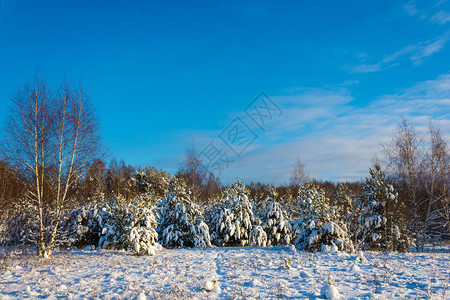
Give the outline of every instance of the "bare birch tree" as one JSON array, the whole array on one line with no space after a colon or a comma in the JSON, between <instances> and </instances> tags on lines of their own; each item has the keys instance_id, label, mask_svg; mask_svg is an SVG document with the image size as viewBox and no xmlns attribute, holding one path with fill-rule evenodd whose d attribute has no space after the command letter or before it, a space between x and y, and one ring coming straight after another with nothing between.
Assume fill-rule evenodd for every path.
<instances>
[{"instance_id":1,"label":"bare birch tree","mask_svg":"<svg viewBox=\"0 0 450 300\"><path fill-rule=\"evenodd\" d=\"M430 148L427 154L426 163L426 173L424 179L428 197L424 201L426 208L426 213L424 217L424 229L422 241L420 247L423 252L425 242L430 241L429 233L434 233L439 236L439 233L443 230L448 230L450 225L450 203L448 181L449 181L450 161L450 155L447 144L441 135L439 126L429 120L429 126Z\"/></svg>"},{"instance_id":2,"label":"bare birch tree","mask_svg":"<svg viewBox=\"0 0 450 300\"><path fill-rule=\"evenodd\" d=\"M299 157L297 157L296 161L293 167L291 177L291 181L290 182L292 186L300 187L304 184L309 180L309 176L306 173L304 164L301 161Z\"/></svg>"},{"instance_id":3,"label":"bare birch tree","mask_svg":"<svg viewBox=\"0 0 450 300\"><path fill-rule=\"evenodd\" d=\"M420 197L419 190L424 164L424 159L423 142L416 132L413 125L409 123L406 117L403 117L398 127L397 135L392 138L391 144L384 146L384 152L388 161L388 167L392 172L402 195L402 198L408 209L407 213L408 217L408 228L413 238L418 242L422 236L423 227L420 221L420 205L422 201Z\"/></svg>"},{"instance_id":4,"label":"bare birch tree","mask_svg":"<svg viewBox=\"0 0 450 300\"><path fill-rule=\"evenodd\" d=\"M192 146L186 150L185 156L180 168L176 174L176 176L182 178L189 188L191 192L192 201L195 203L199 201L203 196L205 188L205 182L207 178L208 173L205 167L198 151Z\"/></svg>"},{"instance_id":5,"label":"bare birch tree","mask_svg":"<svg viewBox=\"0 0 450 300\"><path fill-rule=\"evenodd\" d=\"M6 129L5 151L10 159L27 174L31 181L28 187L28 194L32 204L36 206L36 217L38 232L35 242L37 246L37 254L46 257L51 256L58 236L58 229L64 210L67 206L71 190L83 175L87 165L95 156L99 154L100 146L97 121L89 97L81 87L75 87L64 81L55 92L51 93L45 82L36 74L33 84L25 83L12 98L12 104Z\"/></svg>"},{"instance_id":6,"label":"bare birch tree","mask_svg":"<svg viewBox=\"0 0 450 300\"><path fill-rule=\"evenodd\" d=\"M84 184L84 194L85 198L89 198L95 196L104 195L106 190L106 166L105 162L101 159L94 159L88 167L86 171L85 179Z\"/></svg>"}]
</instances>

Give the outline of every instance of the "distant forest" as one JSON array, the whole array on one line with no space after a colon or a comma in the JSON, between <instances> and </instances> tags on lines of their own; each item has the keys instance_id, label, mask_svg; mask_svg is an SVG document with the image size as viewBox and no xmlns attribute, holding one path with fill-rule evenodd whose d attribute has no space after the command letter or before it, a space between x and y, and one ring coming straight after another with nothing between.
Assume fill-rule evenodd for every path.
<instances>
[{"instance_id":1,"label":"distant forest","mask_svg":"<svg viewBox=\"0 0 450 300\"><path fill-rule=\"evenodd\" d=\"M203 213L224 199L224 194L229 188L220 183L220 179L207 169L198 151L194 147L188 148L178 171L172 175L156 166L143 168L130 166L125 161L107 160L98 129L98 124L89 94L82 87L64 81L52 89L37 73L34 81L25 83L12 97L8 120L2 134L0 169L0 215L3 223L15 218L27 206L35 207L34 219L40 224L35 241L38 245L38 250L53 247L57 239L56 234L68 211L90 204L93 200L121 197L127 201L150 192L158 199L167 199L172 181L182 182L190 201L199 206ZM392 187L389 195L395 195L395 202L391 208L383 204L385 210L395 207L396 218L402 221L404 226L417 247L438 238L449 238L450 212L449 177L450 173L450 154L447 141L442 137L438 124L430 121L427 135L419 135L407 117L403 116L399 121L397 131L390 143L380 146L380 161L369 167L374 172L385 175L386 191ZM295 217L305 194L305 187L319 191L325 200L324 205L338 208L340 212L338 219L354 222L362 216L357 208L361 203L361 198L368 193L368 181L348 182L339 183L309 178L300 159L293 163L291 180L288 184L276 186L255 182L245 182L245 191L250 202L256 207L269 198L281 203L291 219ZM342 201L344 190L347 201Z\"/></svg>"}]
</instances>

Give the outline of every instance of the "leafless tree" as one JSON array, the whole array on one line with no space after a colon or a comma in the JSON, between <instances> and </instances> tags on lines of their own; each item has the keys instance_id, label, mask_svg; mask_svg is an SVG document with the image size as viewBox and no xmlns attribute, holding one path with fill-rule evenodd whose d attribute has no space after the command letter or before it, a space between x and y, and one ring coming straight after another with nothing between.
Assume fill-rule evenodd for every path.
<instances>
[{"instance_id":1,"label":"leafless tree","mask_svg":"<svg viewBox=\"0 0 450 300\"><path fill-rule=\"evenodd\" d=\"M182 162L181 167L175 176L183 178L185 182L190 189L192 194L192 201L197 202L201 198L204 190L204 183L207 178L207 171L202 162L200 155L196 149L192 146L186 150L184 161Z\"/></svg>"},{"instance_id":2,"label":"leafless tree","mask_svg":"<svg viewBox=\"0 0 450 300\"><path fill-rule=\"evenodd\" d=\"M70 197L71 190L80 180L88 163L99 154L100 146L97 121L89 97L83 88L74 86L65 81L52 93L44 82L37 73L33 83L25 83L23 87L19 89L13 97L8 122L6 128L5 151L10 159L32 179L32 183L28 186L29 198L37 209L36 218L38 225L38 232L36 242L38 255L46 257L51 256L57 239L58 227Z\"/></svg>"},{"instance_id":3,"label":"leafless tree","mask_svg":"<svg viewBox=\"0 0 450 300\"><path fill-rule=\"evenodd\" d=\"M309 181L309 177L305 170L305 166L304 165L301 161L299 157L297 157L296 161L293 168L291 176L291 180L290 182L292 186L300 187L308 181Z\"/></svg>"},{"instance_id":4,"label":"leafless tree","mask_svg":"<svg viewBox=\"0 0 450 300\"><path fill-rule=\"evenodd\" d=\"M7 219L13 211L14 206L24 195L24 180L13 166L9 162L4 160L0 160L0 218L2 221Z\"/></svg>"},{"instance_id":5,"label":"leafless tree","mask_svg":"<svg viewBox=\"0 0 450 300\"><path fill-rule=\"evenodd\" d=\"M91 197L100 195L105 193L106 189L105 179L106 173L106 166L103 160L98 158L92 161L92 163L88 166L85 177L84 184L84 195L86 199Z\"/></svg>"},{"instance_id":6,"label":"leafless tree","mask_svg":"<svg viewBox=\"0 0 450 300\"><path fill-rule=\"evenodd\" d=\"M426 172L424 180L426 183L427 197L424 202L426 205L426 214L424 218L424 237L422 238L421 249L423 252L425 242L428 241L427 234L432 231L437 232L444 230L448 230L450 223L450 203L448 181L449 181L450 161L450 154L447 145L440 132L440 128L430 120L429 125L430 148L426 157Z\"/></svg>"},{"instance_id":7,"label":"leafless tree","mask_svg":"<svg viewBox=\"0 0 450 300\"><path fill-rule=\"evenodd\" d=\"M205 181L204 186L204 190L203 197L201 198L211 201L217 200L219 198L221 191L221 183L219 177L217 177L211 172L209 172Z\"/></svg>"},{"instance_id":8,"label":"leafless tree","mask_svg":"<svg viewBox=\"0 0 450 300\"><path fill-rule=\"evenodd\" d=\"M107 197L112 196L112 195L117 196L121 195L128 200L134 195L138 192L138 188L134 186L132 176L135 170L132 166L124 164L126 163L122 159L118 165L116 158L113 158L110 163L109 167L106 172L106 183Z\"/></svg>"},{"instance_id":9,"label":"leafless tree","mask_svg":"<svg viewBox=\"0 0 450 300\"><path fill-rule=\"evenodd\" d=\"M402 117L398 127L398 131L389 145L384 145L383 149L388 162L387 167L393 174L401 193L400 200L404 201L408 209L407 213L408 217L408 227L414 239L418 242L422 235L423 229L420 220L420 205L422 201L421 196L419 192L421 183L420 181L423 175L424 161L423 140L417 134L413 125L408 121L406 117Z\"/></svg>"}]
</instances>

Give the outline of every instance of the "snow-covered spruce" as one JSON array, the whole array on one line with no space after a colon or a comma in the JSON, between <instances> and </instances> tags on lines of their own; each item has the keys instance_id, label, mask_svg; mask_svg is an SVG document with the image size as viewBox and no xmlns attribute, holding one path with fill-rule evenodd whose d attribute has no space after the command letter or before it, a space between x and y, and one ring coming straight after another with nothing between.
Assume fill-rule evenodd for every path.
<instances>
[{"instance_id":1,"label":"snow-covered spruce","mask_svg":"<svg viewBox=\"0 0 450 300\"><path fill-rule=\"evenodd\" d=\"M126 209L126 200L123 196L119 195L120 196L113 196L106 201L104 207L103 205L101 209L99 218L99 222L101 230L100 235L98 246L101 248L115 248L119 249L122 248L122 241L121 239L125 231L125 227L127 226L128 213Z\"/></svg>"},{"instance_id":2,"label":"snow-covered spruce","mask_svg":"<svg viewBox=\"0 0 450 300\"><path fill-rule=\"evenodd\" d=\"M60 243L65 246L75 246L80 248L89 245L98 245L101 232L100 221L100 215L103 207L94 201L89 204L70 210L66 215L60 226L61 236Z\"/></svg>"},{"instance_id":3,"label":"snow-covered spruce","mask_svg":"<svg viewBox=\"0 0 450 300\"><path fill-rule=\"evenodd\" d=\"M350 188L349 184L339 184L336 191L334 205L336 208L336 212L339 218L349 235L352 241L354 241L357 229L359 225L357 220L360 213L360 211L356 201L358 197L357 192Z\"/></svg>"},{"instance_id":4,"label":"snow-covered spruce","mask_svg":"<svg viewBox=\"0 0 450 300\"><path fill-rule=\"evenodd\" d=\"M345 225L340 222L339 218L335 212L335 208L331 204L328 198L325 198L324 191L318 188L313 183L308 183L301 187L298 200L299 206L298 211L300 218L295 221L294 229L298 235L295 241L295 245L299 250L318 251L334 252L338 250L352 252L353 250L353 245L347 233Z\"/></svg>"},{"instance_id":5,"label":"snow-covered spruce","mask_svg":"<svg viewBox=\"0 0 450 300\"><path fill-rule=\"evenodd\" d=\"M66 211L62 217L58 227L55 244L59 246L67 247L72 246L83 247L87 245L97 245L98 243L101 230L99 223L100 213L101 209L99 205L103 200L103 196L100 195L90 200L93 200L88 204ZM38 232L38 227L34 216L37 212L37 207L33 205L24 205L15 208L14 213L11 218L5 221L4 232L0 238L0 244L7 245L30 244L35 243Z\"/></svg>"},{"instance_id":6,"label":"snow-covered spruce","mask_svg":"<svg viewBox=\"0 0 450 300\"><path fill-rule=\"evenodd\" d=\"M184 183L181 179L173 178L171 182L167 196L158 206L158 210L160 215L159 220L159 225L157 229L159 234L159 240L162 246L170 248L191 247L210 247L211 245L208 226L202 221L202 214L197 204L193 203L190 199L189 194Z\"/></svg>"},{"instance_id":7,"label":"snow-covered spruce","mask_svg":"<svg viewBox=\"0 0 450 300\"><path fill-rule=\"evenodd\" d=\"M99 247L110 247L127 250L139 255L153 255L159 247L157 243L158 236L156 230L156 217L153 211L155 204L153 195L147 193L127 201L123 196L113 197L107 201L106 205L102 208L102 212L100 218L100 223L102 230L99 242Z\"/></svg>"},{"instance_id":8,"label":"snow-covered spruce","mask_svg":"<svg viewBox=\"0 0 450 300\"><path fill-rule=\"evenodd\" d=\"M128 207L130 216L131 216L130 221L126 227L125 225L124 245L125 249L134 251L135 254L140 255L154 255L159 245L157 244L158 236L156 230L157 223L156 221L156 217L153 211L155 203L150 199L148 198L148 194L144 194L132 199L129 203Z\"/></svg>"},{"instance_id":9,"label":"snow-covered spruce","mask_svg":"<svg viewBox=\"0 0 450 300\"><path fill-rule=\"evenodd\" d=\"M249 191L247 190L243 181L238 179L233 185L227 187L223 193L222 192L221 200L216 206L215 213L212 222L211 232L213 242L219 246L244 246L248 245L251 231L255 220L253 213L253 207L248 198Z\"/></svg>"},{"instance_id":10,"label":"snow-covered spruce","mask_svg":"<svg viewBox=\"0 0 450 300\"><path fill-rule=\"evenodd\" d=\"M152 193L160 200L165 197L167 193L171 178L169 173L161 169L158 169L154 167L148 167L141 170L141 169L134 174L132 178L134 184L138 186L139 190L143 193Z\"/></svg>"},{"instance_id":11,"label":"snow-covered spruce","mask_svg":"<svg viewBox=\"0 0 450 300\"><path fill-rule=\"evenodd\" d=\"M251 230L250 235L249 242L250 246L254 246L265 247L267 246L267 235L263 228L261 226L257 225Z\"/></svg>"},{"instance_id":12,"label":"snow-covered spruce","mask_svg":"<svg viewBox=\"0 0 450 300\"><path fill-rule=\"evenodd\" d=\"M37 207L34 205L29 204L24 199L23 204L15 206L11 215L2 225L3 229L0 236L0 245L6 246L7 245L20 245L18 244L26 245L35 244L37 236L38 226L35 216L38 212Z\"/></svg>"},{"instance_id":13,"label":"snow-covered spruce","mask_svg":"<svg viewBox=\"0 0 450 300\"><path fill-rule=\"evenodd\" d=\"M370 177L366 179L364 186L364 192L357 201L362 214L358 217L359 226L356 234L359 241L360 248L369 250L405 251L407 246L407 240L402 233L399 224L401 224L401 214L395 214L398 208L397 194L392 185L388 184L385 174L379 165L375 165L375 169L370 169Z\"/></svg>"},{"instance_id":14,"label":"snow-covered spruce","mask_svg":"<svg viewBox=\"0 0 450 300\"><path fill-rule=\"evenodd\" d=\"M276 190L272 188L270 192L270 196L267 200L263 202L261 209L259 210L259 214L262 224L264 230L267 234L267 245L270 246L281 245L285 245L290 244L292 238L291 233L290 223L287 219L287 214L285 210L281 204L275 200L277 196Z\"/></svg>"}]
</instances>

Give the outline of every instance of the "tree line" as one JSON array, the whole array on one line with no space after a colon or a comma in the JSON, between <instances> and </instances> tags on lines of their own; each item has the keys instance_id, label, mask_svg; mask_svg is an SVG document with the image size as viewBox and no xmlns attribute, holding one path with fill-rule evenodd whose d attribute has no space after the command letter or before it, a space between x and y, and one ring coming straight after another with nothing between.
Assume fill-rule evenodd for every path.
<instances>
[{"instance_id":1,"label":"tree line","mask_svg":"<svg viewBox=\"0 0 450 300\"><path fill-rule=\"evenodd\" d=\"M24 83L12 97L8 118L2 139L0 167L0 210L3 224L24 208L32 208L31 217L37 226L33 238L36 242L38 256L51 256L59 231L68 211L87 204L102 195L103 199L122 197L126 202L150 192L160 199L167 197L171 180L175 178L182 180L193 203L206 207L219 203L227 189L214 174L206 169L199 153L194 147L188 148L178 171L174 175L156 167L136 168L113 159L107 164L99 133L97 119L88 93L83 87L63 80L55 87L50 87L37 73L33 81ZM383 145L381 151L383 159L371 168L371 172L385 172L383 179L394 191L377 191L388 194L376 210L386 223L394 219L401 220L401 226L418 250L422 250L427 242L439 238L449 238L450 218L450 203L449 188L450 156L447 142L441 133L438 124L429 121L427 134L419 135L407 118L403 116L390 143ZM318 189L324 198L312 198L340 211L339 218L349 224L361 217L361 211L357 212L357 200L366 192L367 182L362 181L341 183L311 179L305 172L305 167L298 157L293 167L290 183L276 187L258 182L250 182L245 185L246 193L252 204L258 206L276 192L278 202L294 215L302 213L296 208L306 186ZM305 211L317 206L304 207ZM356 231L352 238L356 240Z\"/></svg>"}]
</instances>

